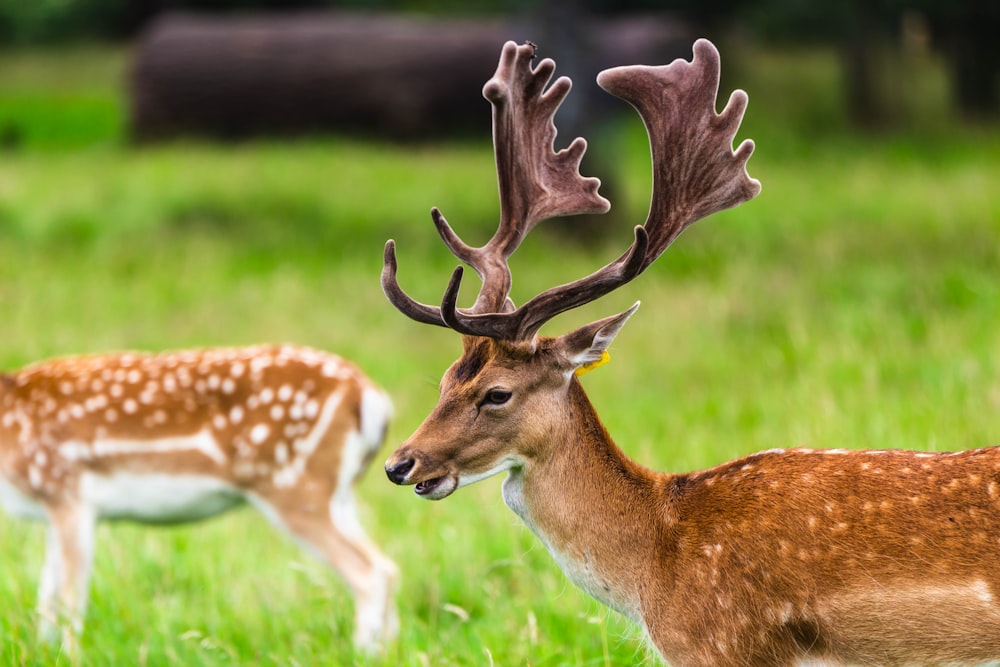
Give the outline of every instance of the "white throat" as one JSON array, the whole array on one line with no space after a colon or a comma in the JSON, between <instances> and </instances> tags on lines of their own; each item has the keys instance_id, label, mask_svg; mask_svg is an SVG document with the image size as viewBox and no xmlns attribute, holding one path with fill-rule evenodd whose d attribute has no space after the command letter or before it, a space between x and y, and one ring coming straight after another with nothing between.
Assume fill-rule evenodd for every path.
<instances>
[{"instance_id":1,"label":"white throat","mask_svg":"<svg viewBox=\"0 0 1000 667\"><path fill-rule=\"evenodd\" d=\"M505 503L543 543L559 567L575 585L592 597L644 627L638 600L630 597L622 584L611 581L595 567L594 561L590 558L585 545L569 550L558 548L536 521L525 498L524 489L524 469L519 467L510 470L502 486L502 492Z\"/></svg>"}]
</instances>

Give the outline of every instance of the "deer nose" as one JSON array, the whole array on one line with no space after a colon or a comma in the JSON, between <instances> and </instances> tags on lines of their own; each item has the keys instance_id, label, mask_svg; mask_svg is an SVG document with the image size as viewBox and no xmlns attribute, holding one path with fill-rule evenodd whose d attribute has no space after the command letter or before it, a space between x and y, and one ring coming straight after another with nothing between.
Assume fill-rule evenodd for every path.
<instances>
[{"instance_id":1,"label":"deer nose","mask_svg":"<svg viewBox=\"0 0 1000 667\"><path fill-rule=\"evenodd\" d=\"M404 484L407 474L411 471L415 464L414 458L407 458L393 464L387 463L385 467L386 474L390 481L398 485Z\"/></svg>"}]
</instances>

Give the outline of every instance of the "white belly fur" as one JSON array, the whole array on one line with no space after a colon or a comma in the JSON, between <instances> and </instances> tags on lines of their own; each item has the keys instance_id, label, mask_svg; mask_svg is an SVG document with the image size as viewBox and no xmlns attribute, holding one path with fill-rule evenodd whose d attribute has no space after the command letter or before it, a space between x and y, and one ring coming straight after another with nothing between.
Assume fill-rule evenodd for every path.
<instances>
[{"instance_id":1,"label":"white belly fur","mask_svg":"<svg viewBox=\"0 0 1000 667\"><path fill-rule=\"evenodd\" d=\"M42 506L25 495L5 479L0 476L0 505L6 512L15 517L39 520L46 520L46 513Z\"/></svg>"},{"instance_id":2,"label":"white belly fur","mask_svg":"<svg viewBox=\"0 0 1000 667\"><path fill-rule=\"evenodd\" d=\"M147 523L181 523L204 519L228 510L244 501L243 495L234 487L214 477L193 475L131 474L121 473L107 476L87 474L82 477L80 490L81 499L96 510L99 518L124 519Z\"/></svg>"}]
</instances>

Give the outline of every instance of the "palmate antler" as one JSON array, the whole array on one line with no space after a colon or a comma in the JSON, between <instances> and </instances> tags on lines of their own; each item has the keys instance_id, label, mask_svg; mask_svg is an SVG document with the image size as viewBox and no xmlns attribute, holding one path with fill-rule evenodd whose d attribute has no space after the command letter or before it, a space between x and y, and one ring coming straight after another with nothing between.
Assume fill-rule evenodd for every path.
<instances>
[{"instance_id":1,"label":"palmate antler","mask_svg":"<svg viewBox=\"0 0 1000 667\"><path fill-rule=\"evenodd\" d=\"M598 194L599 180L580 176L579 165L587 143L578 137L565 149L555 153L553 116L570 89L570 79L561 77L545 89L556 65L547 58L531 69L535 46L505 43L496 74L483 89L494 108L494 144L501 202L501 219L497 232L487 244L475 249L462 242L435 207L431 215L442 239L456 257L473 268L484 284L471 310L456 307L463 267L454 271L439 308L414 301L398 286L394 241L386 242L382 280L383 290L396 308L416 321L448 327L465 334L512 340L528 340L553 316L593 301L632 280L653 262L687 226L704 217L756 197L761 184L746 173L746 163L753 151L753 142L745 139L734 153L732 145L748 101L744 91L735 91L721 114L715 113L720 67L719 53L707 39L695 42L693 61L677 60L663 67L629 66L604 70L597 79L602 88L632 104L643 118L650 140L654 172L652 202L645 225L635 228L634 242L623 255L585 278L546 290L516 309L510 299L511 275L507 261L526 235L542 219L575 214L607 212L610 203Z\"/></svg>"}]
</instances>

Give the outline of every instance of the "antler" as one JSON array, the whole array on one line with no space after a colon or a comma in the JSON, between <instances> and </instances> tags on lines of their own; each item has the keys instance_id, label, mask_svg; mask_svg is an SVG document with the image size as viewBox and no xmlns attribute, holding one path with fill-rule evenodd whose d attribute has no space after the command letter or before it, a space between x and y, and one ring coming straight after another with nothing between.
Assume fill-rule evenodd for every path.
<instances>
[{"instance_id":1,"label":"antler","mask_svg":"<svg viewBox=\"0 0 1000 667\"><path fill-rule=\"evenodd\" d=\"M493 105L493 132L501 211L498 229L488 243L478 248L468 246L455 233L437 208L432 209L432 219L442 239L454 255L474 269L483 282L474 306L464 313L495 313L515 310L508 297L512 280L507 261L530 230L540 221L553 217L606 212L611 204L598 193L599 179L581 177L578 166L587 147L585 139L577 138L565 149L555 152L552 146L557 133L552 117L570 90L570 78L560 77L546 89L555 69L555 62L546 58L531 68L536 49L533 44L518 45L508 41L503 47L496 74L484 85L483 94ZM394 242L386 243L382 281L384 290L392 303L405 314L419 321L444 326L458 311L452 306L444 316L441 308L421 304L408 297L397 284ZM460 268L453 276L451 283L456 296L462 275Z\"/></svg>"},{"instance_id":2,"label":"antler","mask_svg":"<svg viewBox=\"0 0 1000 667\"><path fill-rule=\"evenodd\" d=\"M485 85L484 94L494 104L494 138L501 198L501 221L496 235L482 248L469 248L460 240L437 210L431 211L439 232L451 251L480 274L484 284L471 311L456 308L462 272L459 266L453 274L439 309L409 299L398 285L393 241L386 243L382 284L390 300L403 313L418 321L448 326L462 333L512 340L528 340L553 316L596 299L630 281L648 267L687 226L702 218L756 197L761 185L746 173L746 165L755 145L747 139L733 152L732 144L747 104L746 93L737 89L720 115L715 112L720 66L719 52L703 38L695 43L693 61L677 60L663 67L631 66L608 69L598 76L600 86L632 104L643 118L650 140L654 169L652 201L645 225L635 228L635 240L623 255L585 278L546 290L516 310L508 297L511 281L507 260L533 226L544 218L575 213L607 211L607 202L595 192L600 181L582 178L577 170L587 143L578 137L567 149L554 154L550 148L556 132L551 118L569 90L569 80L563 76L542 93L555 65L545 59L532 71L529 65L534 47L505 44L496 76Z\"/></svg>"}]
</instances>

